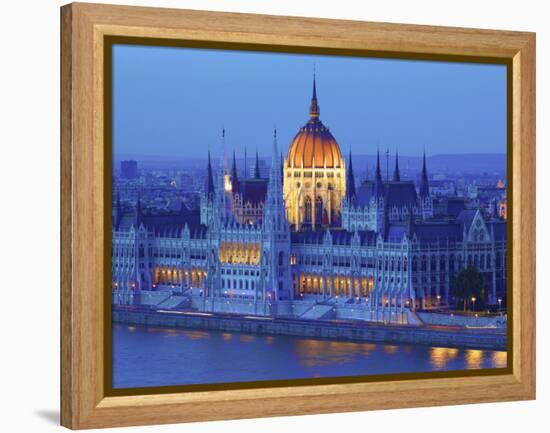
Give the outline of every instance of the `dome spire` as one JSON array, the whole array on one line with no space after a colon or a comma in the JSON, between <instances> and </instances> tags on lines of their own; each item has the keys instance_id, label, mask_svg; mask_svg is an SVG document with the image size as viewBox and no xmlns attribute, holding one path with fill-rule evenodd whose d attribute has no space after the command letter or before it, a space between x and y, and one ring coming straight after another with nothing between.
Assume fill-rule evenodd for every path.
<instances>
[{"instance_id":1,"label":"dome spire","mask_svg":"<svg viewBox=\"0 0 550 433\"><path fill-rule=\"evenodd\" d=\"M235 151L233 151L233 159L231 173L232 190L234 194L237 191L238 187L238 173L237 168Z\"/></svg>"},{"instance_id":2,"label":"dome spire","mask_svg":"<svg viewBox=\"0 0 550 433\"><path fill-rule=\"evenodd\" d=\"M208 199L212 199L214 194L214 183L212 170L211 163L211 159L210 150L208 150L208 156L207 175L206 194Z\"/></svg>"},{"instance_id":3,"label":"dome spire","mask_svg":"<svg viewBox=\"0 0 550 433\"><path fill-rule=\"evenodd\" d=\"M313 79L313 89L312 98L310 106L310 119L315 120L319 118L319 112L320 112L317 98L316 89L316 77L315 66L314 64Z\"/></svg>"},{"instance_id":4,"label":"dome spire","mask_svg":"<svg viewBox=\"0 0 550 433\"><path fill-rule=\"evenodd\" d=\"M426 153L424 149L423 156L423 163L422 168L420 185L419 192L421 197L425 197L429 196L429 183L426 164Z\"/></svg>"},{"instance_id":5,"label":"dome spire","mask_svg":"<svg viewBox=\"0 0 550 433\"><path fill-rule=\"evenodd\" d=\"M395 165L393 177L393 181L396 182L400 182L401 178L400 179L400 174L398 158L398 153L396 150L395 159Z\"/></svg>"},{"instance_id":6,"label":"dome spire","mask_svg":"<svg viewBox=\"0 0 550 433\"><path fill-rule=\"evenodd\" d=\"M383 196L383 184L380 165L380 153L378 148L377 153L376 167L374 184L373 186L374 190L374 194L376 198Z\"/></svg>"}]
</instances>

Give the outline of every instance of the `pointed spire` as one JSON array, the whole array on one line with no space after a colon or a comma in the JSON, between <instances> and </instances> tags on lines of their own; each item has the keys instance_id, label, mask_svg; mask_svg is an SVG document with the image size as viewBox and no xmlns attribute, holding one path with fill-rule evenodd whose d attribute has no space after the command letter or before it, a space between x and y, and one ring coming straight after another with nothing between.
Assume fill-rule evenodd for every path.
<instances>
[{"instance_id":1,"label":"pointed spire","mask_svg":"<svg viewBox=\"0 0 550 433\"><path fill-rule=\"evenodd\" d=\"M310 106L310 119L315 120L319 118L320 110L318 103L316 91L316 78L315 67L314 65L313 80L313 89L312 98Z\"/></svg>"},{"instance_id":2,"label":"pointed spire","mask_svg":"<svg viewBox=\"0 0 550 433\"><path fill-rule=\"evenodd\" d=\"M278 160L278 155L277 138L277 132L276 128L274 128L273 137L273 149L272 160L273 164L278 164L277 158Z\"/></svg>"},{"instance_id":3,"label":"pointed spire","mask_svg":"<svg viewBox=\"0 0 550 433\"><path fill-rule=\"evenodd\" d=\"M275 128L273 136L273 142L272 159L268 183L268 188L265 205L264 206L264 223L267 223L272 230L278 230L283 228L283 223L285 220L285 215L284 204L282 198L282 186L281 165L279 159L279 155L277 141L277 133Z\"/></svg>"},{"instance_id":4,"label":"pointed spire","mask_svg":"<svg viewBox=\"0 0 550 433\"><path fill-rule=\"evenodd\" d=\"M225 132L225 128L222 128L221 147L222 145L222 157L220 162L220 166L226 173L227 165L227 158L226 149Z\"/></svg>"},{"instance_id":5,"label":"pointed spire","mask_svg":"<svg viewBox=\"0 0 550 433\"><path fill-rule=\"evenodd\" d=\"M259 158L257 150L256 152L256 156L254 172L254 178L258 179L261 177L260 174Z\"/></svg>"},{"instance_id":6,"label":"pointed spire","mask_svg":"<svg viewBox=\"0 0 550 433\"><path fill-rule=\"evenodd\" d=\"M236 159L235 151L233 151L233 159L231 172L232 192L234 193L237 191L238 187L238 177Z\"/></svg>"},{"instance_id":7,"label":"pointed spire","mask_svg":"<svg viewBox=\"0 0 550 433\"><path fill-rule=\"evenodd\" d=\"M426 160L426 154L424 150L423 157L423 163L421 175L420 185L419 192L421 197L425 197L429 196L429 184L427 171Z\"/></svg>"},{"instance_id":8,"label":"pointed spire","mask_svg":"<svg viewBox=\"0 0 550 433\"><path fill-rule=\"evenodd\" d=\"M375 197L382 197L383 195L383 184L381 172L380 159L380 153L378 148L377 153L377 159L373 189L373 193Z\"/></svg>"},{"instance_id":9,"label":"pointed spire","mask_svg":"<svg viewBox=\"0 0 550 433\"><path fill-rule=\"evenodd\" d=\"M353 170L352 159L352 155L350 150L349 156L349 160L346 179L346 196L349 202L355 201L356 196L355 179Z\"/></svg>"},{"instance_id":10,"label":"pointed spire","mask_svg":"<svg viewBox=\"0 0 550 433\"><path fill-rule=\"evenodd\" d=\"M395 161L395 165L393 177L393 181L395 182L399 182L401 181L400 174L398 159L398 152L396 151Z\"/></svg>"},{"instance_id":11,"label":"pointed spire","mask_svg":"<svg viewBox=\"0 0 550 433\"><path fill-rule=\"evenodd\" d=\"M377 153L377 159L375 173L375 181L382 181L381 171L380 160L380 153L378 148Z\"/></svg>"},{"instance_id":12,"label":"pointed spire","mask_svg":"<svg viewBox=\"0 0 550 433\"><path fill-rule=\"evenodd\" d=\"M207 175L206 194L209 199L213 198L214 192L214 184L212 168L211 164L211 160L210 151L208 151L208 156Z\"/></svg>"}]
</instances>

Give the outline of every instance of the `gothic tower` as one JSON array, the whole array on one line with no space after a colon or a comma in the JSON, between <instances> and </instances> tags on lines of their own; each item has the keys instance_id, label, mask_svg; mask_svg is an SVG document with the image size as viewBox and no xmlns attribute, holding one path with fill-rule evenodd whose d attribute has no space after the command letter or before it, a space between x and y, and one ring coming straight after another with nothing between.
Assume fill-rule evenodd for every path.
<instances>
[{"instance_id":1,"label":"gothic tower","mask_svg":"<svg viewBox=\"0 0 550 433\"><path fill-rule=\"evenodd\" d=\"M267 276L265 291L267 301L285 299L291 299L293 294L290 270L290 231L286 218L285 205L283 199L281 179L281 167L277 145L277 138L275 129L273 141L273 151L267 193L264 207L263 230L263 240L262 245L264 250L262 267Z\"/></svg>"},{"instance_id":2,"label":"gothic tower","mask_svg":"<svg viewBox=\"0 0 550 433\"><path fill-rule=\"evenodd\" d=\"M385 220L384 215L385 206L384 187L381 173L380 158L380 154L378 149L377 154L377 159L374 182L372 188L372 195L369 204L369 213L370 229L379 233L383 232Z\"/></svg>"},{"instance_id":3,"label":"gothic tower","mask_svg":"<svg viewBox=\"0 0 550 433\"><path fill-rule=\"evenodd\" d=\"M200 222L205 225L209 225L211 219L213 214L213 203L215 194L213 173L211 164L211 160L210 151L208 151L207 176L206 184L204 193L200 196Z\"/></svg>"},{"instance_id":4,"label":"gothic tower","mask_svg":"<svg viewBox=\"0 0 550 433\"><path fill-rule=\"evenodd\" d=\"M401 180L399 166L398 158L398 154L396 151L395 161L395 165L393 177L393 181L396 182L400 182Z\"/></svg>"},{"instance_id":5,"label":"gothic tower","mask_svg":"<svg viewBox=\"0 0 550 433\"><path fill-rule=\"evenodd\" d=\"M427 169L426 160L426 155L424 151L423 156L423 164L421 174L420 184L419 189L419 198L421 214L422 219L427 219L433 217L433 201L430 195L429 184Z\"/></svg>"}]
</instances>

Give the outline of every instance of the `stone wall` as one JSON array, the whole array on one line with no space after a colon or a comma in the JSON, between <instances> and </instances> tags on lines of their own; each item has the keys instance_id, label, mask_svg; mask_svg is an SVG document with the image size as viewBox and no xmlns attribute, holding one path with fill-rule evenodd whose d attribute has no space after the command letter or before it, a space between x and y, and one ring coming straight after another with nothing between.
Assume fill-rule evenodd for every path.
<instances>
[{"instance_id":1,"label":"stone wall","mask_svg":"<svg viewBox=\"0 0 550 433\"><path fill-rule=\"evenodd\" d=\"M227 317L187 315L180 313L170 313L164 314L146 311L131 311L113 308L113 322L137 324L166 327L185 328L208 330L308 337L334 339L346 341L360 341L394 343L421 344L443 347L461 347L500 350L506 350L506 334L502 332L489 332L485 330L447 330L395 325L389 326L371 324L318 322L292 319L249 319L242 317Z\"/></svg>"},{"instance_id":2,"label":"stone wall","mask_svg":"<svg viewBox=\"0 0 550 433\"><path fill-rule=\"evenodd\" d=\"M447 314L428 312L421 312L417 311L416 314L425 325L457 326L480 327L497 327L501 328L506 327L507 319L505 315L501 316L479 316L477 317L469 315L453 314Z\"/></svg>"}]
</instances>

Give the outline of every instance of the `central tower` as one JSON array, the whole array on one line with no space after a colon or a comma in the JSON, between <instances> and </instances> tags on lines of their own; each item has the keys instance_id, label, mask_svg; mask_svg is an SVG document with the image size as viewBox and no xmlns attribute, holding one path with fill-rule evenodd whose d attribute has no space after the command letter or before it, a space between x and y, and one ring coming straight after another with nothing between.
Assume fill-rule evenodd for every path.
<instances>
[{"instance_id":1,"label":"central tower","mask_svg":"<svg viewBox=\"0 0 550 433\"><path fill-rule=\"evenodd\" d=\"M313 83L313 93L310 108L310 119L298 132L290 145L287 156L284 162L284 172L283 193L285 200L288 221L296 231L305 228L316 229L322 227L339 226L341 219L341 206L346 190L346 172L345 163L337 142L327 127L323 125L319 118L320 111L316 91L316 83L314 74Z\"/></svg>"}]
</instances>

